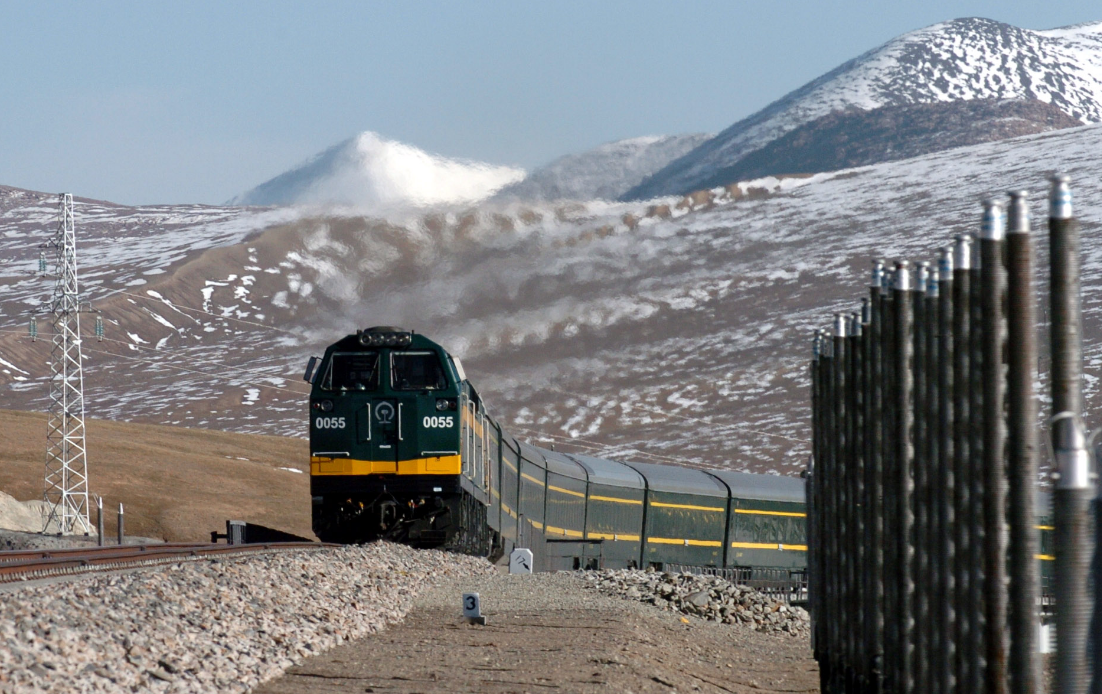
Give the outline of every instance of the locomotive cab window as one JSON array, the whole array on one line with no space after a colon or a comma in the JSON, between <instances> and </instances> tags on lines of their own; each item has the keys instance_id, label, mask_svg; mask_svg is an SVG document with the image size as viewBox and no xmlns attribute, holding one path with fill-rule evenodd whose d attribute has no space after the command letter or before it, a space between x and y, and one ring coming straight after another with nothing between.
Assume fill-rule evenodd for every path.
<instances>
[{"instance_id":1,"label":"locomotive cab window","mask_svg":"<svg viewBox=\"0 0 1102 694\"><path fill-rule=\"evenodd\" d=\"M404 352L391 352L391 371L392 389L409 391L416 390L441 390L447 388L447 381L444 370L436 353L431 351L408 351Z\"/></svg>"},{"instance_id":2,"label":"locomotive cab window","mask_svg":"<svg viewBox=\"0 0 1102 694\"><path fill-rule=\"evenodd\" d=\"M378 389L379 379L378 367L379 355L375 352L340 354L333 355L321 387L326 390L337 390L372 391Z\"/></svg>"}]
</instances>

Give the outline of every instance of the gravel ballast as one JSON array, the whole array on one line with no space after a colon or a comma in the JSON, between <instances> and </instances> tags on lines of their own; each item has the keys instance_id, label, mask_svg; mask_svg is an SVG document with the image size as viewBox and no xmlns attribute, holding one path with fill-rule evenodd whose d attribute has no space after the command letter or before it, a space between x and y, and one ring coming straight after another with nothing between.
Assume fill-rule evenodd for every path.
<instances>
[{"instance_id":1,"label":"gravel ballast","mask_svg":"<svg viewBox=\"0 0 1102 694\"><path fill-rule=\"evenodd\" d=\"M746 586L738 585L714 576L635 570L607 570L585 574L586 581L602 592L655 605L661 608L727 624L739 624L760 632L808 637L810 628L810 616L803 608L790 606L781 601Z\"/></svg>"},{"instance_id":2,"label":"gravel ballast","mask_svg":"<svg viewBox=\"0 0 1102 694\"><path fill-rule=\"evenodd\" d=\"M380 543L335 549L272 552L244 557L193 560L154 569L23 586L0 593L0 693L34 692L245 692L313 655L401 620L420 591L438 581L480 575L493 570L485 560L442 552L418 550L399 545Z\"/></svg>"}]
</instances>

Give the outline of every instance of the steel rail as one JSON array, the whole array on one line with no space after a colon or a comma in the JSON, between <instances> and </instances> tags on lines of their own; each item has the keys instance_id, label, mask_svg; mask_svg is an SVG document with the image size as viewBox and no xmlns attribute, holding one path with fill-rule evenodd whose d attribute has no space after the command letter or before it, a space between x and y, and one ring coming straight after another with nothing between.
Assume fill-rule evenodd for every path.
<instances>
[{"instance_id":1,"label":"steel rail","mask_svg":"<svg viewBox=\"0 0 1102 694\"><path fill-rule=\"evenodd\" d=\"M335 544L303 542L257 543L232 545L176 543L159 545L136 545L84 548L40 550L12 550L0 551L0 583L109 570L123 569L191 560L213 556L238 555L297 549L323 549L341 547Z\"/></svg>"}]
</instances>

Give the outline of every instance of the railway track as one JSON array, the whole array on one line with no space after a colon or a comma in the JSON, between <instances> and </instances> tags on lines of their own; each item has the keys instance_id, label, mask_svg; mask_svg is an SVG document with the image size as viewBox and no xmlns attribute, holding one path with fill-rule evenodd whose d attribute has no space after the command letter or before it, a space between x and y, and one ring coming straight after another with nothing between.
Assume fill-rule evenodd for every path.
<instances>
[{"instance_id":1,"label":"railway track","mask_svg":"<svg viewBox=\"0 0 1102 694\"><path fill-rule=\"evenodd\" d=\"M141 567L195 560L204 557L231 555L236 556L293 549L319 549L340 547L336 544L305 542L282 542L242 544L178 543L131 545L65 549L33 550L0 550L0 584L44 578Z\"/></svg>"}]
</instances>

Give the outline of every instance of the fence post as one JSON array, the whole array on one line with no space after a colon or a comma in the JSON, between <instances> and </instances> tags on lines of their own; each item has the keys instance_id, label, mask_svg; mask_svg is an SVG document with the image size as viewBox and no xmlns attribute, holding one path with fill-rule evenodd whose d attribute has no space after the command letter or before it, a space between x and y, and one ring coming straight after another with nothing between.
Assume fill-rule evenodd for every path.
<instances>
[{"instance_id":1,"label":"fence post","mask_svg":"<svg viewBox=\"0 0 1102 694\"><path fill-rule=\"evenodd\" d=\"M855 692L864 677L862 665L862 642L863 611L861 570L864 554L862 517L864 500L863 495L865 415L863 353L863 327L860 312L850 315L847 337L850 368L849 376L851 397L848 410L851 423L849 454L847 461L847 550L847 577L849 592L846 609L849 614L848 632L849 688Z\"/></svg>"},{"instance_id":2,"label":"fence post","mask_svg":"<svg viewBox=\"0 0 1102 694\"><path fill-rule=\"evenodd\" d=\"M1005 219L1001 201L987 200L984 204L983 222L980 242L981 252L983 403L984 408L982 457L984 549L983 584L985 624L985 673L984 682L986 694L1007 694L1007 597L1005 536L1006 470L1005 464L1006 436L1004 421L1005 385L1002 359L1005 345L1006 319L1003 309L1006 286L1004 273Z\"/></svg>"},{"instance_id":3,"label":"fence post","mask_svg":"<svg viewBox=\"0 0 1102 694\"><path fill-rule=\"evenodd\" d=\"M926 651L928 630L924 585L927 574L926 555L923 539L926 531L926 515L925 511L927 442L927 416L926 295L929 277L929 263L922 261L916 264L913 298L913 358L911 370L913 375L913 447L912 498L913 528L910 539L914 559L909 570L909 582L914 586L912 610L914 615L913 646L914 652L911 675L914 691L929 692L925 680Z\"/></svg>"},{"instance_id":4,"label":"fence post","mask_svg":"<svg viewBox=\"0 0 1102 694\"><path fill-rule=\"evenodd\" d=\"M847 445L846 437L847 419L845 395L847 391L845 368L846 364L846 321L841 313L834 315L832 406L834 422L832 465L830 484L831 493L832 549L831 553L832 589L832 626L834 631L831 647L831 689L838 687L844 678L846 664L845 653L845 589L844 572L840 570L843 561L845 525L843 511L845 507L844 488L845 460Z\"/></svg>"},{"instance_id":5,"label":"fence post","mask_svg":"<svg viewBox=\"0 0 1102 694\"><path fill-rule=\"evenodd\" d=\"M1051 286L1050 290L1053 418L1052 436L1057 469L1054 493L1057 662L1055 677L1057 694L1085 693L1088 682L1086 655L1091 601L1086 591L1090 556L1089 512L1090 488L1088 459L1081 421L1081 321L1079 275L1079 243L1078 226L1072 212L1072 201L1068 176L1053 176L1050 194L1050 218Z\"/></svg>"},{"instance_id":6,"label":"fence post","mask_svg":"<svg viewBox=\"0 0 1102 694\"><path fill-rule=\"evenodd\" d=\"M1007 259L1008 342L1013 348L1008 350L1008 429L1007 433L1009 493L1010 639L1009 675L1012 694L1032 694L1040 691L1036 647L1038 624L1036 600L1039 596L1039 584L1035 522L1037 459L1036 406L1033 393L1034 369L1037 358L1036 327L1036 309L1033 285L1033 255L1027 191L1011 192L1006 245Z\"/></svg>"},{"instance_id":7,"label":"fence post","mask_svg":"<svg viewBox=\"0 0 1102 694\"><path fill-rule=\"evenodd\" d=\"M970 612L969 641L965 650L968 661L968 680L962 690L977 693L984 691L985 660L984 581L983 573L984 555L984 497L985 493L984 464L984 425L983 316L982 257L980 244L974 236L971 243L972 263L969 273L971 286L970 299L970 400L968 465L970 486L967 522L969 526L969 551L967 562L969 568L968 599L967 606Z\"/></svg>"},{"instance_id":8,"label":"fence post","mask_svg":"<svg viewBox=\"0 0 1102 694\"><path fill-rule=\"evenodd\" d=\"M937 598L939 607L935 620L938 636L936 693L948 694L952 691L955 653L954 594L954 544L952 532L954 525L954 437L953 433L954 419L954 334L954 282L953 247L942 249L938 267L939 292L938 329L938 421L939 431L937 457L938 480L937 513L938 521L937 546L939 565Z\"/></svg>"},{"instance_id":9,"label":"fence post","mask_svg":"<svg viewBox=\"0 0 1102 694\"><path fill-rule=\"evenodd\" d=\"M954 671L958 691L967 691L968 675L967 649L972 625L970 621L971 612L968 608L969 592L969 501L971 478L969 471L969 427L971 378L970 374L971 238L961 234L957 236L954 250L953 293L953 444L954 497L953 506L955 555L953 563L954 571L955 656Z\"/></svg>"},{"instance_id":10,"label":"fence post","mask_svg":"<svg viewBox=\"0 0 1102 694\"><path fill-rule=\"evenodd\" d=\"M814 659L819 660L817 628L820 622L820 609L818 605L818 593L820 589L817 568L819 548L819 539L816 529L818 518L816 496L817 492L816 485L821 457L821 430L820 423L821 397L819 386L820 335L817 330L812 339L812 359L809 366L809 373L811 389L812 425L812 452L809 462L805 484L807 504L806 531L808 550L808 565L807 569L808 587L808 605L810 617L811 645Z\"/></svg>"},{"instance_id":11,"label":"fence post","mask_svg":"<svg viewBox=\"0 0 1102 694\"><path fill-rule=\"evenodd\" d=\"M104 534L105 530L104 526L103 501L101 496L97 495L96 499L97 503L97 545L101 547L105 545L105 541Z\"/></svg>"},{"instance_id":12,"label":"fence post","mask_svg":"<svg viewBox=\"0 0 1102 694\"><path fill-rule=\"evenodd\" d=\"M898 261L894 279L895 309L895 369L896 427L894 478L892 483L896 488L898 511L898 529L896 578L898 590L899 649L897 654L899 678L896 689L899 694L912 694L914 688L912 664L914 657L913 571L914 549L912 542L913 524L913 481L912 472L914 457L913 433L914 419L913 401L914 393L914 341L913 290L910 265L907 261Z\"/></svg>"},{"instance_id":13,"label":"fence post","mask_svg":"<svg viewBox=\"0 0 1102 694\"><path fill-rule=\"evenodd\" d=\"M923 687L920 691L935 692L939 689L936 674L937 655L942 634L938 627L938 578L941 574L940 556L937 550L937 540L940 536L937 499L943 494L938 484L939 416L939 368L938 347L940 280L938 270L934 268L929 270L925 297L926 381L925 406L926 415L924 473L922 500L925 521L920 539L925 559L925 568L919 575L917 587L923 594L922 627L925 631L923 662Z\"/></svg>"},{"instance_id":14,"label":"fence post","mask_svg":"<svg viewBox=\"0 0 1102 694\"><path fill-rule=\"evenodd\" d=\"M882 310L882 286L884 270L882 260L873 263L870 291L867 344L868 344L867 362L869 409L866 468L866 545L868 553L865 595L866 601L865 613L866 623L865 669L867 674L867 686L871 692L880 692L883 631L883 584L882 580L883 564L882 502L883 486L883 435L882 426L883 402L882 335L883 331Z\"/></svg>"}]
</instances>

